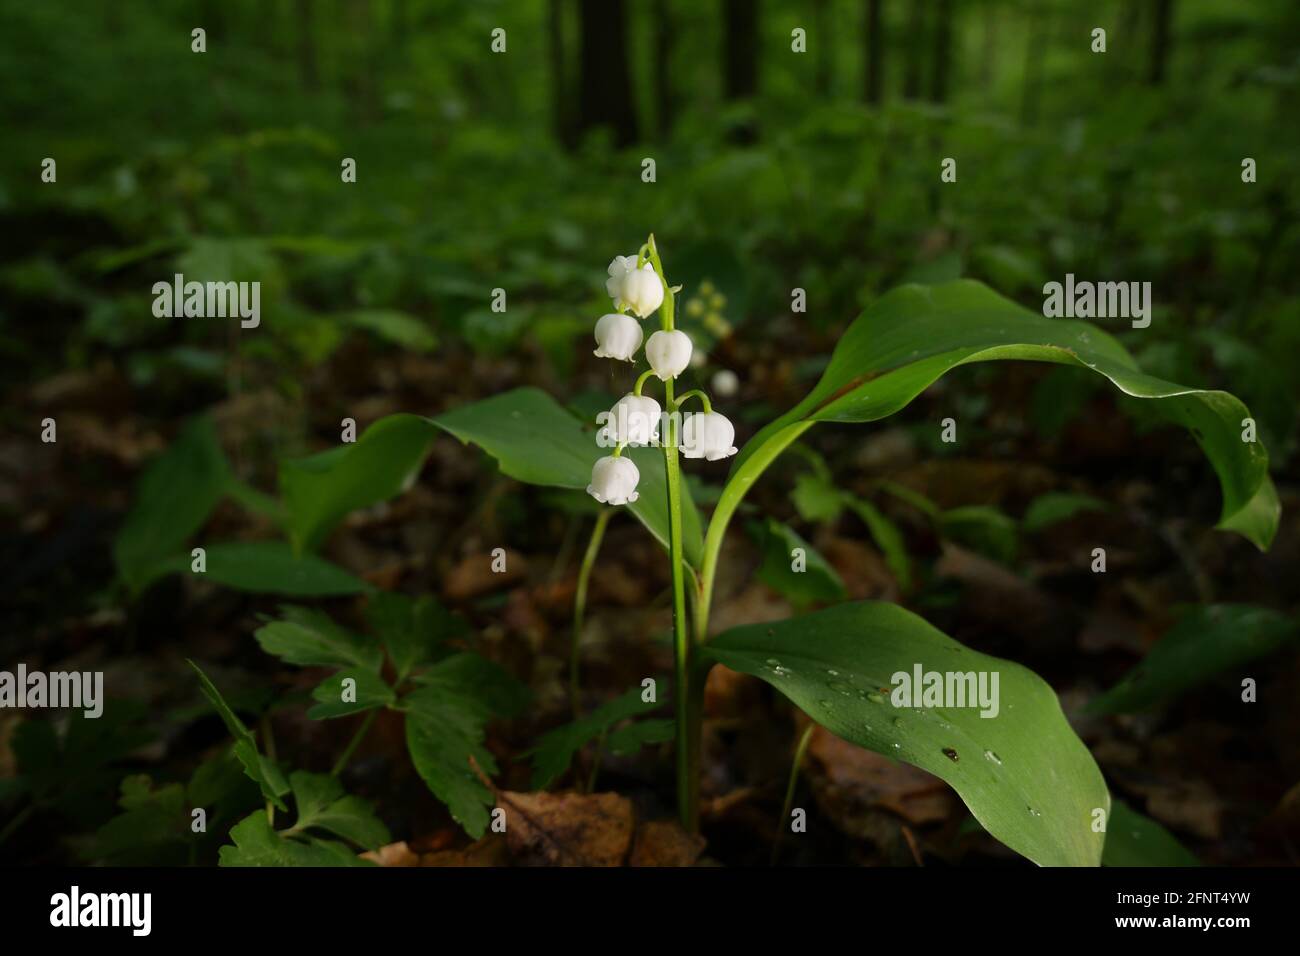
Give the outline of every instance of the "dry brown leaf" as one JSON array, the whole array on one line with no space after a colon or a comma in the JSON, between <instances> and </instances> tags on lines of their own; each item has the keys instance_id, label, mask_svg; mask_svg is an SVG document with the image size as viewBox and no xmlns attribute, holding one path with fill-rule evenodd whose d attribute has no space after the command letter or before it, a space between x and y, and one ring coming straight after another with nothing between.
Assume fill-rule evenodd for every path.
<instances>
[{"instance_id":1,"label":"dry brown leaf","mask_svg":"<svg viewBox=\"0 0 1300 956\"><path fill-rule=\"evenodd\" d=\"M497 804L505 810L507 840L512 854L521 862L528 864L576 866L620 866L627 859L634 831L634 815L631 801L616 793L589 794L567 793L525 793L500 791Z\"/></svg>"},{"instance_id":2,"label":"dry brown leaf","mask_svg":"<svg viewBox=\"0 0 1300 956\"><path fill-rule=\"evenodd\" d=\"M675 821L651 821L639 826L628 865L639 867L681 867L693 865L703 851L705 844L704 838L698 834L689 834Z\"/></svg>"}]
</instances>

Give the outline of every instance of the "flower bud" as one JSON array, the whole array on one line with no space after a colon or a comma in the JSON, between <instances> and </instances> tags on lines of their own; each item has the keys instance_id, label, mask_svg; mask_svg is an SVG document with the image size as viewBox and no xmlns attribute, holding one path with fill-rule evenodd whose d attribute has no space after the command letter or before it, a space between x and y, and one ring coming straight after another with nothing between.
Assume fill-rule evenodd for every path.
<instances>
[{"instance_id":1,"label":"flower bud","mask_svg":"<svg viewBox=\"0 0 1300 956\"><path fill-rule=\"evenodd\" d=\"M660 380L665 381L675 378L689 365L692 352L692 344L688 336L680 330L667 331L661 330L653 333L646 345L646 357L652 369Z\"/></svg>"},{"instance_id":2,"label":"flower bud","mask_svg":"<svg viewBox=\"0 0 1300 956\"><path fill-rule=\"evenodd\" d=\"M607 268L608 278L606 282L606 288L616 308L623 308L622 295L623 284L627 276L636 270L637 256L615 256Z\"/></svg>"},{"instance_id":3,"label":"flower bud","mask_svg":"<svg viewBox=\"0 0 1300 956\"><path fill-rule=\"evenodd\" d=\"M639 481L639 471L634 463L626 457L605 456L597 460L593 466L591 483L586 489L598 502L619 505L635 502L639 496L635 489Z\"/></svg>"},{"instance_id":4,"label":"flower bud","mask_svg":"<svg viewBox=\"0 0 1300 956\"><path fill-rule=\"evenodd\" d=\"M627 444L634 446L650 445L658 442L659 434L658 428L661 415L661 407L654 398L629 394L620 400L610 411L604 432L607 445Z\"/></svg>"},{"instance_id":5,"label":"flower bud","mask_svg":"<svg viewBox=\"0 0 1300 956\"><path fill-rule=\"evenodd\" d=\"M705 458L711 462L736 454L737 449L733 444L735 436L734 425L724 416L715 412L707 412L690 415L683 422L681 448L683 456L687 458Z\"/></svg>"},{"instance_id":6,"label":"flower bud","mask_svg":"<svg viewBox=\"0 0 1300 956\"><path fill-rule=\"evenodd\" d=\"M594 354L598 357L605 357L627 361L632 361L642 342L643 334L640 324L632 317L617 313L609 313L602 316L598 321L595 328L595 338L597 345Z\"/></svg>"},{"instance_id":7,"label":"flower bud","mask_svg":"<svg viewBox=\"0 0 1300 956\"><path fill-rule=\"evenodd\" d=\"M642 269L629 272L624 278L619 295L620 301L643 319L653 313L662 303L664 299L663 282L648 262Z\"/></svg>"}]
</instances>

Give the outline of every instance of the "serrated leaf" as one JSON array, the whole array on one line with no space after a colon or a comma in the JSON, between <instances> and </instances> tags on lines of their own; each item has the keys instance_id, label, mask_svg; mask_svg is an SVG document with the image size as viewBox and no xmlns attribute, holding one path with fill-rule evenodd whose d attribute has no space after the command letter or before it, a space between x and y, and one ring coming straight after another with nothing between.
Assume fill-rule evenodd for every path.
<instances>
[{"instance_id":1,"label":"serrated leaf","mask_svg":"<svg viewBox=\"0 0 1300 956\"><path fill-rule=\"evenodd\" d=\"M856 601L781 622L732 628L712 640L700 651L705 657L769 682L824 727L851 743L915 765L945 780L956 790L978 821L998 840L1040 865L1099 865L1104 835L1093 831L1094 808L1109 812L1110 796L1093 758L1066 721L1055 693L1042 679L1021 665L966 649L914 614L889 603ZM894 706L893 690L902 686L894 674L913 676L918 665L925 672L998 675L997 716L981 717L981 707Z\"/></svg>"},{"instance_id":2,"label":"serrated leaf","mask_svg":"<svg viewBox=\"0 0 1300 956\"><path fill-rule=\"evenodd\" d=\"M533 772L531 785L534 790L546 789L569 768L575 754L583 747L622 721L658 710L658 704L642 702L642 689L636 686L619 697L607 702L578 720L553 729L542 736L531 750Z\"/></svg>"},{"instance_id":3,"label":"serrated leaf","mask_svg":"<svg viewBox=\"0 0 1300 956\"><path fill-rule=\"evenodd\" d=\"M276 763L258 752L253 735L228 705L216 687L194 661L186 659L198 676L202 691L217 711L235 741L233 752L243 766L247 775L259 786L264 796L279 809L288 810L281 797L289 791L289 783Z\"/></svg>"},{"instance_id":4,"label":"serrated leaf","mask_svg":"<svg viewBox=\"0 0 1300 956\"><path fill-rule=\"evenodd\" d=\"M336 673L324 681L313 690L311 697L319 703L308 711L308 718L315 720L346 716L390 705L396 700L396 694L377 672L364 668L354 668ZM355 681L355 701L343 701L343 682L348 679Z\"/></svg>"},{"instance_id":5,"label":"serrated leaf","mask_svg":"<svg viewBox=\"0 0 1300 956\"><path fill-rule=\"evenodd\" d=\"M382 419L369 426L356 442L309 457L282 462L280 469L280 488L286 511L286 525L295 547L300 550L313 550L347 514L395 496L413 482L437 432L428 420L417 415L397 414Z\"/></svg>"},{"instance_id":6,"label":"serrated leaf","mask_svg":"<svg viewBox=\"0 0 1300 956\"><path fill-rule=\"evenodd\" d=\"M229 836L235 845L221 847L219 854L219 865L223 867L312 867L369 866L374 864L358 856L345 846L336 842L316 839L305 841L284 838L273 829L264 811L256 811L232 827Z\"/></svg>"},{"instance_id":7,"label":"serrated leaf","mask_svg":"<svg viewBox=\"0 0 1300 956\"><path fill-rule=\"evenodd\" d=\"M1241 441L1241 421L1251 414L1244 404L1228 392L1190 388L1143 374L1117 339L1086 322L1043 317L1004 298L977 282L961 280L929 287L912 285L895 289L872 304L842 336L820 381L801 403L757 433L734 460L732 474L769 442L786 443L812 421L870 422L898 412L947 371L966 363L996 360L1030 360L1084 367L1105 377L1126 395L1148 400L1168 420L1185 426L1196 438L1217 473L1224 498L1218 528L1237 531L1261 549L1267 548L1276 532L1280 511L1276 491L1268 474L1268 456L1261 443Z\"/></svg>"},{"instance_id":8,"label":"serrated leaf","mask_svg":"<svg viewBox=\"0 0 1300 956\"><path fill-rule=\"evenodd\" d=\"M611 732L606 739L605 746L613 754L623 756L633 754L645 746L672 741L675 737L675 723L670 719L646 719L627 724Z\"/></svg>"},{"instance_id":9,"label":"serrated leaf","mask_svg":"<svg viewBox=\"0 0 1300 956\"><path fill-rule=\"evenodd\" d=\"M371 630L387 649L400 681L417 668L432 661L438 646L469 631L465 622L427 595L415 600L403 595L381 592L371 597L366 609L366 617Z\"/></svg>"},{"instance_id":10,"label":"serrated leaf","mask_svg":"<svg viewBox=\"0 0 1300 956\"><path fill-rule=\"evenodd\" d=\"M339 782L332 776L298 771L290 775L290 782L298 815L291 832L319 829L332 833L367 849L374 849L389 842L390 838L387 828L374 814L371 804L359 797L347 795Z\"/></svg>"},{"instance_id":11,"label":"serrated leaf","mask_svg":"<svg viewBox=\"0 0 1300 956\"><path fill-rule=\"evenodd\" d=\"M493 795L472 770L469 762L471 755L484 773L490 776L498 771L496 761L484 745L486 724L492 717L516 714L527 700L527 690L490 662L471 654L460 654L441 661L420 677L421 687L402 698L401 706L406 712L406 732L408 749L418 773L438 799L447 805L452 817L475 839L483 835L488 822L487 807L493 803Z\"/></svg>"},{"instance_id":12,"label":"serrated leaf","mask_svg":"<svg viewBox=\"0 0 1300 956\"><path fill-rule=\"evenodd\" d=\"M598 447L594 431L584 431L583 424L547 394L535 388L521 388L439 415L433 423L466 443L476 444L497 460L503 474L523 482L545 486L585 490L590 483L593 463L613 450ZM662 448L631 448L625 451L640 471L639 500L625 507L663 544L669 542L665 471ZM687 563L698 569L701 560L703 540L699 515L686 487L682 492L683 549Z\"/></svg>"},{"instance_id":13,"label":"serrated leaf","mask_svg":"<svg viewBox=\"0 0 1300 956\"><path fill-rule=\"evenodd\" d=\"M1227 671L1288 645L1294 646L1300 627L1294 619L1267 608L1245 605L1222 604L1194 607L1150 649L1146 657L1115 686L1091 702L1086 710L1091 713L1121 713L1142 710L1174 697Z\"/></svg>"},{"instance_id":14,"label":"serrated leaf","mask_svg":"<svg viewBox=\"0 0 1300 956\"><path fill-rule=\"evenodd\" d=\"M290 605L280 607L281 619L269 622L256 630L254 636L264 651L289 663L300 666L331 666L364 668L378 672L382 662L382 652L378 644L371 640L354 634L337 624L323 611Z\"/></svg>"}]
</instances>

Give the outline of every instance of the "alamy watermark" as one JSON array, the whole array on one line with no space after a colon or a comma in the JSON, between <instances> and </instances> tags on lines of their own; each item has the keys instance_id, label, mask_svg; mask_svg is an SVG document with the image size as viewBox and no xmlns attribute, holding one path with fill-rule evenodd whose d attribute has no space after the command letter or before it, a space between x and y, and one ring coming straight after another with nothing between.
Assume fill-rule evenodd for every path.
<instances>
[{"instance_id":1,"label":"alamy watermark","mask_svg":"<svg viewBox=\"0 0 1300 956\"><path fill-rule=\"evenodd\" d=\"M239 317L241 328L256 328L260 323L260 281L238 282L233 281L213 282L185 281L183 274L176 273L172 282L160 281L151 286L154 295L153 316L160 318L195 317Z\"/></svg>"},{"instance_id":2,"label":"alamy watermark","mask_svg":"<svg viewBox=\"0 0 1300 956\"><path fill-rule=\"evenodd\" d=\"M1044 300L1041 314L1050 318L1129 318L1133 328L1147 328L1151 322L1151 282L1106 282L1076 281L1072 273L1068 273L1063 284L1055 281L1046 283L1043 288Z\"/></svg>"},{"instance_id":3,"label":"alamy watermark","mask_svg":"<svg viewBox=\"0 0 1300 956\"><path fill-rule=\"evenodd\" d=\"M920 663L915 663L912 672L898 671L891 676L892 691L889 699L896 708L979 708L981 718L995 718L1000 711L999 694L1000 675L997 671L980 671L954 672L926 671Z\"/></svg>"},{"instance_id":4,"label":"alamy watermark","mask_svg":"<svg viewBox=\"0 0 1300 956\"><path fill-rule=\"evenodd\" d=\"M103 713L103 672L56 672L28 671L26 665L19 663L16 672L0 671L0 708L24 708L81 709L87 719L98 719Z\"/></svg>"}]
</instances>

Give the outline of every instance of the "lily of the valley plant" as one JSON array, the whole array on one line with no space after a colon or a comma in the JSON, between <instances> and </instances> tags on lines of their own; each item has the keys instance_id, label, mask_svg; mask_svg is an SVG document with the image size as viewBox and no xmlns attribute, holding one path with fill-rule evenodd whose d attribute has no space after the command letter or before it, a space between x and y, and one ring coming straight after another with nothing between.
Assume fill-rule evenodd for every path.
<instances>
[{"instance_id":1,"label":"lily of the valley plant","mask_svg":"<svg viewBox=\"0 0 1300 956\"><path fill-rule=\"evenodd\" d=\"M635 363L642 351L648 368L606 416L595 436L565 409L537 389L524 388L447 412L432 424L492 453L506 474L529 483L585 490L604 504L579 571L570 673L575 715L578 710L578 654L587 587L610 514L626 508L667 548L672 578L678 804L681 823L693 831L699 824L700 741L703 692L708 670L716 663L765 679L819 724L848 741L920 767L950 783L985 830L1014 850L1043 865L1097 865L1101 859L1112 802L1100 769L1066 720L1051 686L1025 667L962 646L913 613L886 602L847 602L785 621L709 633L710 610L722 541L742 498L772 462L818 422L872 422L898 412L946 372L962 364L993 360L1032 360L1087 368L1192 432L1217 473L1224 498L1219 526L1266 548L1278 527L1279 507L1264 448L1243 426L1251 413L1229 393L1192 388L1145 375L1118 340L1085 322L1042 317L966 279L935 286L905 286L880 297L843 333L820 380L799 404L758 431L737 454L734 427L701 390L677 391L678 378L691 364L692 340L674 324L674 293L652 235L635 256L618 256L609 265L606 287L615 308L595 323L596 356ZM928 700L895 707L889 695L892 674L998 674L1002 706L993 714ZM681 475L681 459L731 459L731 469L705 528ZM860 502L865 525L883 551L902 540L885 515ZM662 383L663 400L645 393L652 377ZM647 337L641 321L658 318L658 327Z\"/></svg>"}]
</instances>

